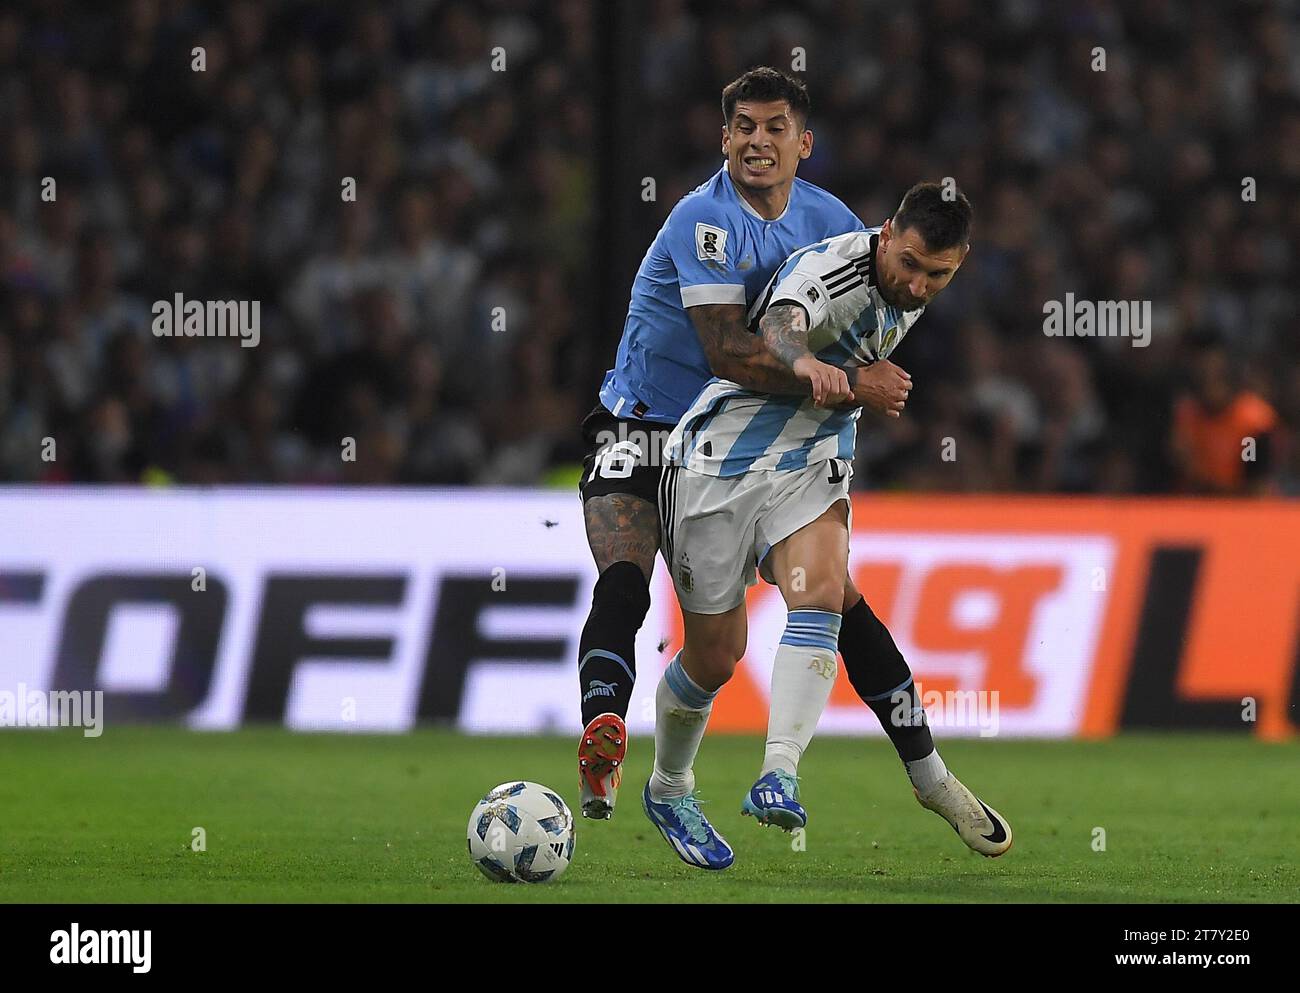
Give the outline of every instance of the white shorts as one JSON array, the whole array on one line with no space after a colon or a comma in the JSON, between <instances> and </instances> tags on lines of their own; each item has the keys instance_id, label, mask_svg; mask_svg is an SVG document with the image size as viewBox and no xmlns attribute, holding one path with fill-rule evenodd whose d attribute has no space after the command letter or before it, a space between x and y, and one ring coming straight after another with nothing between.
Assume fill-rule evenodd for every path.
<instances>
[{"instance_id":1,"label":"white shorts","mask_svg":"<svg viewBox=\"0 0 1300 993\"><path fill-rule=\"evenodd\" d=\"M766 581L773 582L766 556L770 548L816 519L839 500L849 501L848 518L851 530L851 502L848 495L852 471L851 461L837 458L811 464L804 469L784 471L754 471L731 477L719 477L676 466L665 467L660 485L661 548L683 609L692 613L720 614L743 603L746 589L756 583L756 567Z\"/></svg>"}]
</instances>

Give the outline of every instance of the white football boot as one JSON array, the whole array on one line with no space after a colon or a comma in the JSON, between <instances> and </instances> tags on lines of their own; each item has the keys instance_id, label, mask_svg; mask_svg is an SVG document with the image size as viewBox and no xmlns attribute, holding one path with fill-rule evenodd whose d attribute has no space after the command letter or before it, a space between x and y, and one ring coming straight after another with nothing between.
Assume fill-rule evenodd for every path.
<instances>
[{"instance_id":1,"label":"white football boot","mask_svg":"<svg viewBox=\"0 0 1300 993\"><path fill-rule=\"evenodd\" d=\"M987 857L1001 856L1011 847L1013 840L1010 826L1001 815L978 798L950 773L923 796L914 787L914 793L922 806L939 814L952 826L964 843L973 850Z\"/></svg>"}]
</instances>

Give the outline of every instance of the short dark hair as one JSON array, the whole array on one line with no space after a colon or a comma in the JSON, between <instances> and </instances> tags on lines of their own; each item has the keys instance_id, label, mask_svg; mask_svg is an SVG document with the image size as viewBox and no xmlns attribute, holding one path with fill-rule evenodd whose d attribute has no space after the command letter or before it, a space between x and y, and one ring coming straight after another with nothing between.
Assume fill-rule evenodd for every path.
<instances>
[{"instance_id":1,"label":"short dark hair","mask_svg":"<svg viewBox=\"0 0 1300 993\"><path fill-rule=\"evenodd\" d=\"M736 104L741 101L760 102L786 101L802 130L812 108L806 84L799 79L772 67L760 66L748 70L725 87L722 92L722 107L725 125L729 127Z\"/></svg>"},{"instance_id":2,"label":"short dark hair","mask_svg":"<svg viewBox=\"0 0 1300 993\"><path fill-rule=\"evenodd\" d=\"M932 182L920 182L908 190L892 219L892 228L897 234L910 227L917 230L930 250L939 251L954 247L964 247L969 243L972 225L973 209L967 197L954 187ZM951 194L945 195L946 190L952 190Z\"/></svg>"}]
</instances>

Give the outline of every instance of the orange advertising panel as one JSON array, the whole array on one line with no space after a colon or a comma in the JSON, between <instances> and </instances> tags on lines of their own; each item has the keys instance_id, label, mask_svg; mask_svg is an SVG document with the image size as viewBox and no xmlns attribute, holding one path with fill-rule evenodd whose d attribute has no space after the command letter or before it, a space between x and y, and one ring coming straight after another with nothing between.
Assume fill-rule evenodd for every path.
<instances>
[{"instance_id":1,"label":"orange advertising panel","mask_svg":"<svg viewBox=\"0 0 1300 993\"><path fill-rule=\"evenodd\" d=\"M856 584L890 630L912 669L933 724L955 734L1104 736L1122 728L1243 730L1274 739L1300 731L1300 505L1280 501L1138 500L867 495L855 498L850 566ZM750 630L748 655L715 703L712 730L764 731L772 661L786 615L778 590L761 582L748 593ZM878 733L880 724L858 699L842 671L819 730L832 733ZM673 610L673 644L681 645L680 614Z\"/></svg>"}]
</instances>

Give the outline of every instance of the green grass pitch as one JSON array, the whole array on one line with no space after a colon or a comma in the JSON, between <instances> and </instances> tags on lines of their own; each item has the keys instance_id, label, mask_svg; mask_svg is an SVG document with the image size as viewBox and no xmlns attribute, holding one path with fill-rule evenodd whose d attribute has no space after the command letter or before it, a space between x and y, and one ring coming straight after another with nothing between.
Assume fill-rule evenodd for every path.
<instances>
[{"instance_id":1,"label":"green grass pitch","mask_svg":"<svg viewBox=\"0 0 1300 993\"><path fill-rule=\"evenodd\" d=\"M200 734L173 728L109 728L96 740L72 730L0 732L0 900L8 902L450 902L454 901L783 902L1295 901L1299 898L1300 742L1263 743L1240 736L1131 735L1100 742L1042 742L987 739L940 742L949 766L1011 821L1017 841L1005 857L990 861L970 853L941 819L917 805L891 746L884 740L817 739L803 762L802 790L811 819L800 852L787 835L740 817L739 801L758 771L761 740L718 735L705 739L696 772L706 812L738 852L733 868L714 874L681 864L644 817L638 799L652 756L648 737L633 738L618 815L610 822L579 821L575 860L562 880L542 886L509 886L488 882L466 858L465 831L470 811L481 794L502 781L524 778L550 785L576 807L575 738L475 738L436 730L397 736L293 734L276 728ZM206 852L191 850L194 828L206 832ZM1105 831L1105 851L1093 850L1096 828Z\"/></svg>"}]
</instances>

